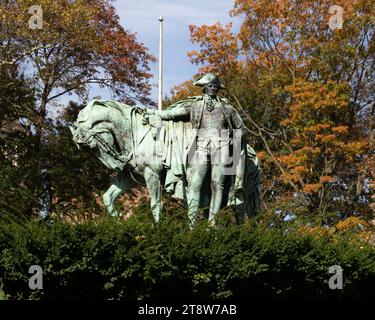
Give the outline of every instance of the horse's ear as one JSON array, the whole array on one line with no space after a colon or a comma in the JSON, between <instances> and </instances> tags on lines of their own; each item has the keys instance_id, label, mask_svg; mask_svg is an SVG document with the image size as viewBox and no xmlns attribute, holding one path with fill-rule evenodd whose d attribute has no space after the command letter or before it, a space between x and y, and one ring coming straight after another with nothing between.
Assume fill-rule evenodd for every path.
<instances>
[{"instance_id":1,"label":"horse's ear","mask_svg":"<svg viewBox=\"0 0 375 320\"><path fill-rule=\"evenodd\" d=\"M76 138L77 140L77 129L72 126L73 125L68 125L68 127L73 137L73 140L79 150L80 148L79 143L78 145Z\"/></svg>"}]
</instances>

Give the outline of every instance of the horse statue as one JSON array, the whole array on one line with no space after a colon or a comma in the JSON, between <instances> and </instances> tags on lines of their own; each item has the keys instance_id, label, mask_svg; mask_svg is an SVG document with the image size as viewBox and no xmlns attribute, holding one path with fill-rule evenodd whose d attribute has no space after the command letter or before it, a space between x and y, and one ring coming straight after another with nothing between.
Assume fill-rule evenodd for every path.
<instances>
[{"instance_id":1,"label":"horse statue","mask_svg":"<svg viewBox=\"0 0 375 320\"><path fill-rule=\"evenodd\" d=\"M103 201L108 212L114 216L118 214L114 207L115 200L121 193L126 192L135 182L145 183L150 194L152 214L156 223L160 220L162 209L161 197L162 193L162 187L175 198L185 201L189 180L189 167L185 160L187 147L190 143L191 137L189 133L191 126L190 122L182 121L163 121L157 116L150 116L145 125L144 115L140 110L145 107L133 106L113 101L93 100L79 112L75 126L70 126L74 141L78 148L87 151L108 168L118 172L116 179L103 195ZM259 207L260 166L259 161L253 149L247 144L243 194L235 199L230 194L230 181L232 177L228 177L229 181L225 199L222 206L233 205L242 215L246 212L249 217L255 215ZM210 192L205 192L199 205L204 207L210 196Z\"/></svg>"}]
</instances>

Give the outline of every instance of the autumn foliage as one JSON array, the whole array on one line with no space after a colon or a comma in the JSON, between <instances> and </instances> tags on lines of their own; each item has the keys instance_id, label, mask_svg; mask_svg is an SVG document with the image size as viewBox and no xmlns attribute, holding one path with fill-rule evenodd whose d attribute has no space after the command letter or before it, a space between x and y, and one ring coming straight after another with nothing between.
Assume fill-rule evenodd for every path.
<instances>
[{"instance_id":1,"label":"autumn foliage","mask_svg":"<svg viewBox=\"0 0 375 320\"><path fill-rule=\"evenodd\" d=\"M374 159L375 48L374 33L375 0L339 0L333 3L341 9L332 9L333 2L326 0L235 0L230 14L236 21L226 24L218 22L211 25L189 26L191 42L196 48L187 54L191 62L200 67L200 73L209 72L219 73L226 88L221 93L241 114L247 126L249 141L261 160L263 173L262 186L263 205L267 212L278 212L316 219L321 223L335 224L339 220L352 216L371 219L373 213ZM58 99L74 93L83 100L91 98L98 88L107 87L115 99L131 103L149 103L150 83L149 65L156 60L133 33L122 27L112 2L108 0L41 0L37 3L43 8L43 29L32 29L27 25L30 18L29 7L35 4L32 0L8 0L0 3L0 72L0 104L3 112L0 116L0 131L1 153L5 155L3 193L10 199L18 197L16 185L26 193L22 206L28 213L40 206L40 197L48 192L51 211L75 211L74 206L66 205L75 199L83 206L99 206L97 199L109 181L100 176L105 174L87 158L75 154L72 161L73 148L66 125L72 123L82 105L77 103L62 107ZM194 87L192 78L176 86L165 105L201 93L200 88ZM49 114L57 115L59 109L64 109L60 116L49 120ZM81 190L93 190L95 185L101 186L91 195ZM82 178L78 183L71 183L78 172ZM342 17L342 25L332 29L332 22L338 23ZM75 168L63 175L63 166ZM45 176L39 175L45 168L49 174ZM14 171L14 163L22 164ZM82 168L90 172L82 175Z\"/></svg>"},{"instance_id":2,"label":"autumn foliage","mask_svg":"<svg viewBox=\"0 0 375 320\"><path fill-rule=\"evenodd\" d=\"M103 91L98 89L106 88L106 93L110 92L114 99L132 104L136 102L150 103L150 64L156 60L144 45L136 39L136 34L124 29L121 23L111 0L42 0L38 1L26 0L9 0L0 2L0 105L1 109L0 122L0 175L2 179L0 187L0 212L10 212L22 215L36 215L44 205L46 212L53 213L56 209L65 214L81 207L89 207L92 212L98 194L109 185L109 174L88 156L78 155L67 126L75 121L80 108L88 100L101 95ZM73 94L72 98L80 101L66 107L66 98ZM34 5L40 6L30 11ZM66 117L64 113L70 113L70 117Z\"/></svg>"},{"instance_id":3,"label":"autumn foliage","mask_svg":"<svg viewBox=\"0 0 375 320\"><path fill-rule=\"evenodd\" d=\"M209 71L219 73L228 89L222 92L242 114L249 129L249 138L261 158L264 173L263 184L263 200L265 208L289 210L295 213L304 213L328 221L354 215L368 216L371 191L367 182L375 178L370 174L368 158L373 158L374 140L370 139L373 128L373 115L375 74L374 63L375 54L374 35L375 25L374 16L375 0L335 1L342 11L332 10L333 1L321 0L305 0L301 1L287 0L268 1L264 0L235 0L231 16L242 21L239 31L235 32L231 24L223 25L219 22L213 25L190 26L191 42L199 47L188 54L192 63L201 65L200 73ZM191 84L187 82L176 88L175 96L182 97L191 91ZM337 23L341 17L343 22L341 27L331 28L332 22ZM368 173L366 178L360 173L364 171Z\"/></svg>"}]
</instances>

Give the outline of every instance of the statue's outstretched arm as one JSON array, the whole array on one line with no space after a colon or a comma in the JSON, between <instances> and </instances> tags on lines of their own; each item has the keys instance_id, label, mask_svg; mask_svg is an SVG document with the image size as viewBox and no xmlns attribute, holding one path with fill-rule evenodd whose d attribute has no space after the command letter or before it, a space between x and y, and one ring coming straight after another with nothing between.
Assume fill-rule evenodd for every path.
<instances>
[{"instance_id":1,"label":"statue's outstretched arm","mask_svg":"<svg viewBox=\"0 0 375 320\"><path fill-rule=\"evenodd\" d=\"M148 111L149 114L153 114L159 116L163 120L179 120L189 115L190 115L191 105L192 104L184 104L168 110L152 110Z\"/></svg>"}]
</instances>

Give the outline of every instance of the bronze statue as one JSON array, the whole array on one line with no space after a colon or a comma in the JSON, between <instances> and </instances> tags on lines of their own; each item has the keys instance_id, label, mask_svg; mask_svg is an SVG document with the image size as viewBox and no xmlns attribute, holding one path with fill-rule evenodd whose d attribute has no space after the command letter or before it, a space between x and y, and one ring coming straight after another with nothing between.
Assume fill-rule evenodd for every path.
<instances>
[{"instance_id":1,"label":"bronze statue","mask_svg":"<svg viewBox=\"0 0 375 320\"><path fill-rule=\"evenodd\" d=\"M209 216L210 223L214 224L215 217L222 205L224 186L224 180L226 173L226 168L229 164L229 157L230 147L233 143L234 138L240 139L240 145L245 146L246 128L238 113L226 100L221 98L217 95L219 90L224 88L224 86L216 75L209 73L204 75L194 82L194 85L199 86L203 88L203 95L185 103L179 104L177 108L173 108L163 111L148 109L145 114L159 116L163 120L178 120L188 116L192 124L193 133L189 152L190 156L188 165L191 165L191 175L188 184L187 202L188 204L188 216L191 224L194 225L200 200L201 190L206 173L210 171L210 185L212 194L210 203ZM239 155L236 160L240 162L235 164L241 166L240 171L244 171L244 158ZM243 175L237 177L237 185L240 189L243 182ZM233 138L233 129L239 130L239 135ZM242 150L239 147L237 151Z\"/></svg>"},{"instance_id":2,"label":"bronze statue","mask_svg":"<svg viewBox=\"0 0 375 320\"><path fill-rule=\"evenodd\" d=\"M117 178L104 195L104 202L109 212L115 216L114 200L135 182L145 182L150 193L152 210L155 221L159 221L162 209L161 200L162 186L176 198L187 202L190 227L193 227L196 221L198 207L205 207L209 202L209 221L213 226L218 210L226 206L234 206L242 218L245 211L250 217L255 214L259 206L259 162L254 151L246 142L246 128L238 113L226 99L220 98L217 94L224 86L216 75L206 74L195 81L195 85L203 87L203 95L176 102L166 110L160 111L150 109L143 106L132 106L112 101L93 100L79 113L75 128L71 128L75 143L93 155L107 167L118 172Z\"/></svg>"}]
</instances>

